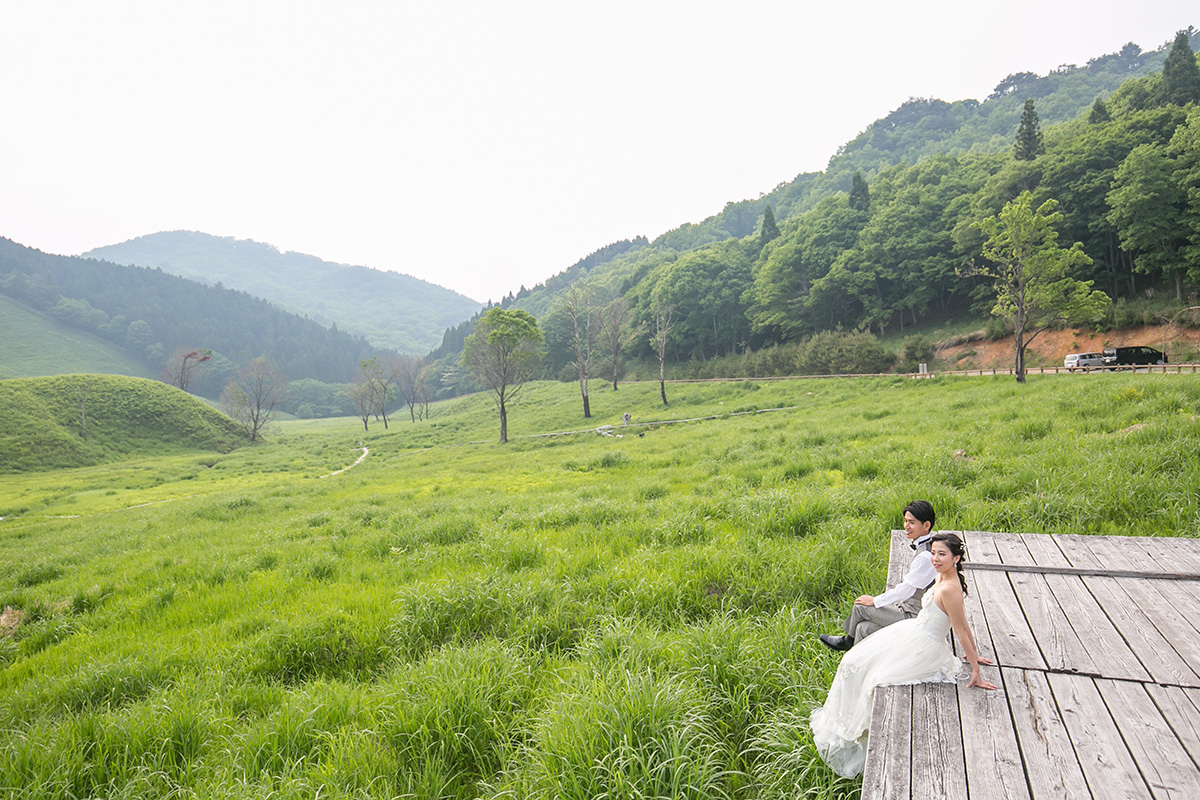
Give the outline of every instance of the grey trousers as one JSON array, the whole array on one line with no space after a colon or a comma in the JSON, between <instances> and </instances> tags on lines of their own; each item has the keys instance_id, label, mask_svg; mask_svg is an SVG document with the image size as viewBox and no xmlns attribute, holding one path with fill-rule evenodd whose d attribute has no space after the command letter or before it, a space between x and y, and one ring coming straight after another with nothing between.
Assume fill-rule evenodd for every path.
<instances>
[{"instance_id":1,"label":"grey trousers","mask_svg":"<svg viewBox=\"0 0 1200 800\"><path fill-rule=\"evenodd\" d=\"M855 604L843 627L846 635L852 637L856 643L860 641L881 628L912 616L900 607L894 606L887 606L879 607Z\"/></svg>"}]
</instances>

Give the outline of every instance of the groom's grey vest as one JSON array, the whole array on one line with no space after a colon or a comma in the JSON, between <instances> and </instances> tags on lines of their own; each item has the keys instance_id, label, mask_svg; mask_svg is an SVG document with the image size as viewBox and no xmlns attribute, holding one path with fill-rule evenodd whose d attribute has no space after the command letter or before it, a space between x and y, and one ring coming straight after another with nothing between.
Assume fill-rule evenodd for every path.
<instances>
[{"instance_id":1,"label":"groom's grey vest","mask_svg":"<svg viewBox=\"0 0 1200 800\"><path fill-rule=\"evenodd\" d=\"M925 592L933 585L933 580L926 586L916 591L913 596L901 602L898 606L907 616L914 617L920 612L922 599ZM918 547L918 552L921 550L930 551L932 541L931 537Z\"/></svg>"}]
</instances>

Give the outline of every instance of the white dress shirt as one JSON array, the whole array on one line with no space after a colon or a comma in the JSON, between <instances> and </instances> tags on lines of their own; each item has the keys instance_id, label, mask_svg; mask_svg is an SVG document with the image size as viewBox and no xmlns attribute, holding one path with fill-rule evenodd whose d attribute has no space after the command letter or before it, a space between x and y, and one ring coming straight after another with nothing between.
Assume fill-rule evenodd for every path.
<instances>
[{"instance_id":1,"label":"white dress shirt","mask_svg":"<svg viewBox=\"0 0 1200 800\"><path fill-rule=\"evenodd\" d=\"M932 564L930 552L922 546L932 538L932 533L916 540L917 551L908 572L899 584L882 594L874 597L874 606L898 605L931 585L937 574Z\"/></svg>"}]
</instances>

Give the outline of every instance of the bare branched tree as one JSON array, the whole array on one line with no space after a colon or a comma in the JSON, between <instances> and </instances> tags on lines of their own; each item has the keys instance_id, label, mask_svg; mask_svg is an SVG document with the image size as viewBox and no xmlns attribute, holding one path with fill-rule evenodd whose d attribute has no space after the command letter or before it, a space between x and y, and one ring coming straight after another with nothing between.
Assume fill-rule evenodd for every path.
<instances>
[{"instance_id":1,"label":"bare branched tree","mask_svg":"<svg viewBox=\"0 0 1200 800\"><path fill-rule=\"evenodd\" d=\"M605 350L605 358L612 369L612 386L614 391L618 391L618 382L620 375L622 360L628 348L640 339L646 333L646 326L644 322L634 325L628 303L623 295L616 294L602 312L599 339Z\"/></svg>"},{"instance_id":2,"label":"bare branched tree","mask_svg":"<svg viewBox=\"0 0 1200 800\"><path fill-rule=\"evenodd\" d=\"M221 402L230 417L246 425L253 441L258 441L262 436L264 429L275 417L278 405L286 398L287 378L264 358L258 357L238 371L222 393Z\"/></svg>"},{"instance_id":3,"label":"bare branched tree","mask_svg":"<svg viewBox=\"0 0 1200 800\"><path fill-rule=\"evenodd\" d=\"M570 325L570 343L574 357L572 364L576 369L582 400L584 418L591 418L589 394L589 387L592 359L598 333L601 325L598 310L593 307L592 299L593 291L577 282L571 285L563 297L562 306Z\"/></svg>"},{"instance_id":4,"label":"bare branched tree","mask_svg":"<svg viewBox=\"0 0 1200 800\"><path fill-rule=\"evenodd\" d=\"M651 309L653 328L650 345L654 350L658 357L660 369L660 394L664 406L668 405L665 390L665 364L666 348L669 335L673 327L673 321L674 305L655 301Z\"/></svg>"},{"instance_id":5,"label":"bare branched tree","mask_svg":"<svg viewBox=\"0 0 1200 800\"><path fill-rule=\"evenodd\" d=\"M210 361L213 356L212 350L186 347L180 347L175 350L167 360L160 377L162 381L185 391L193 378L197 377L202 370L204 363Z\"/></svg>"}]
</instances>

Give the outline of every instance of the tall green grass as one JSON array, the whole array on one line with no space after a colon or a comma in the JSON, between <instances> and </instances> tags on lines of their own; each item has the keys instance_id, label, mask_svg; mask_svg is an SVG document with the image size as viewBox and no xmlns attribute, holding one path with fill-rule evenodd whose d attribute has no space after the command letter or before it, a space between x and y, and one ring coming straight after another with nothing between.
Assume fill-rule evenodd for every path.
<instances>
[{"instance_id":1,"label":"tall green grass","mask_svg":"<svg viewBox=\"0 0 1200 800\"><path fill-rule=\"evenodd\" d=\"M671 386L663 410L654 384L593 392L594 419L584 423L570 385L534 384L510 414L510 445L497 445L495 408L482 396L441 403L430 420L362 431L358 420L282 423L268 443L220 454L177 454L0 479L0 602L19 623L0 638L0 788L7 797L512 797L857 797L857 782L839 780L819 762L807 733L807 712L822 700L838 660L814 639L837 624L854 596L883 585L887 536L908 499L930 498L945 529L1200 536L1200 382L1190 376L1076 375L1034 378L1024 387L999 378L842 380ZM371 453L358 468L323 478L358 458L360 441Z\"/></svg>"}]
</instances>

